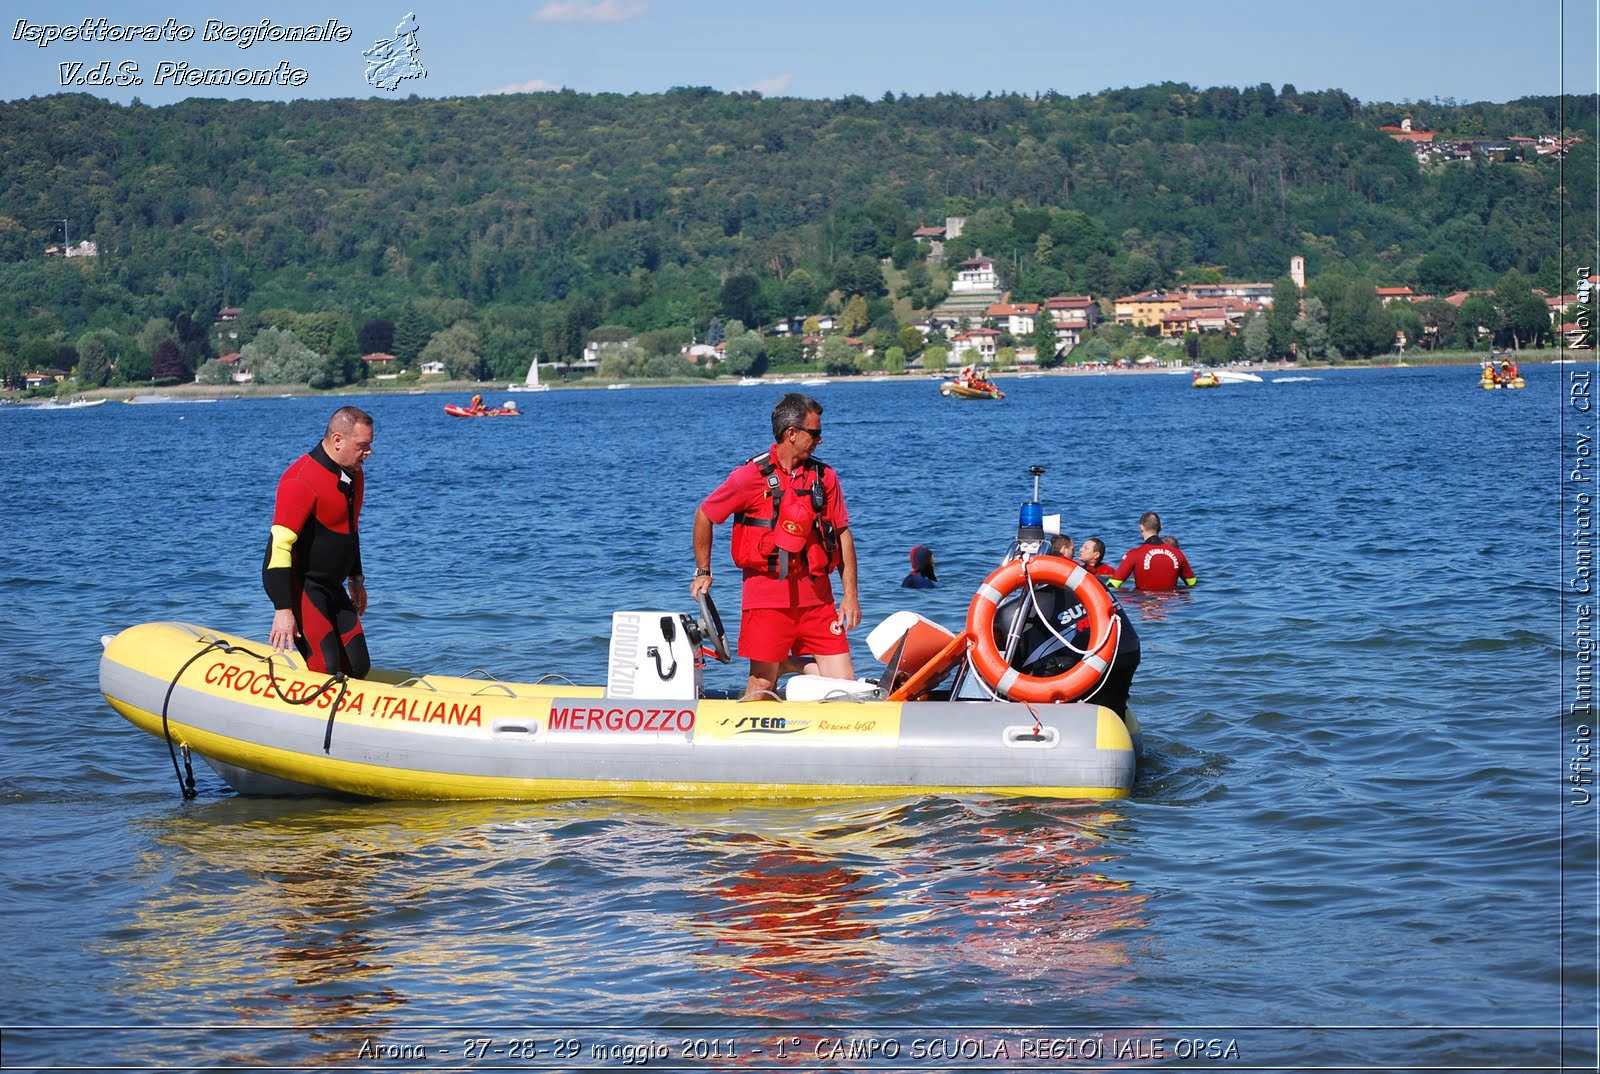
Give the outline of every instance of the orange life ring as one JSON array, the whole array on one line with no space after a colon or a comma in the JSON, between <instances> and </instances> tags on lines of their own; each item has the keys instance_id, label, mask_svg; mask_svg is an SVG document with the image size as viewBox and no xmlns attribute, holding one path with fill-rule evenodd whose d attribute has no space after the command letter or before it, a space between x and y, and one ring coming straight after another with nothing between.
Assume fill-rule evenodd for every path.
<instances>
[{"instance_id":1,"label":"orange life ring","mask_svg":"<svg viewBox=\"0 0 1600 1074\"><path fill-rule=\"evenodd\" d=\"M994 571L981 584L970 605L966 625L972 663L983 681L998 693L1013 700L1033 702L1076 701L1096 687L1108 671L1116 646L1111 596L1081 565L1060 557L1046 556L1013 560ZM994 622L999 602L1022 585L1046 584L1067 588L1085 605L1090 632L1086 656L1069 670L1053 677L1028 676L1007 664L994 638Z\"/></svg>"}]
</instances>

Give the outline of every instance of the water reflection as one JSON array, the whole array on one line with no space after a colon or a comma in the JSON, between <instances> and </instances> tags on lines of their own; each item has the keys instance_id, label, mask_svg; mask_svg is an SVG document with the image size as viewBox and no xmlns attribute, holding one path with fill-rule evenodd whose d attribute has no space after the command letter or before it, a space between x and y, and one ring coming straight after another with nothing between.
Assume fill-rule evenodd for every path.
<instances>
[{"instance_id":1,"label":"water reflection","mask_svg":"<svg viewBox=\"0 0 1600 1074\"><path fill-rule=\"evenodd\" d=\"M691 923L706 938L696 964L728 976L716 998L734 1018L813 1018L819 1009L885 1009L885 997L911 980L937 981L959 993L976 986L990 994L1047 982L1066 991L1098 990L1119 983L1129 959L1122 930L1144 926L1143 896L1111 875L1118 857L1106 845L1123 816L1070 803L978 802L931 799L880 809L859 809L846 817L814 810L820 825L812 830L729 839L702 871L694 891L712 901ZM925 1010L931 995L918 989L901 996L901 1011Z\"/></svg>"},{"instance_id":2,"label":"water reflection","mask_svg":"<svg viewBox=\"0 0 1600 1074\"><path fill-rule=\"evenodd\" d=\"M1006 997L1106 990L1123 979L1128 961L1126 930L1144 927L1143 896L1116 876L1123 815L1085 804L929 798L899 803L702 803L632 802L372 804L225 799L137 823L143 846L134 882L144 893L105 942L123 1004L165 1022L305 1027L292 1035L149 1040L140 1057L223 1062L351 1063L360 1040L341 1027L362 1026L380 1044L415 1042L410 1026L491 1023L514 1011L523 1024L660 1025L693 1016L744 1024L946 1010L970 1019L974 995Z\"/></svg>"}]
</instances>

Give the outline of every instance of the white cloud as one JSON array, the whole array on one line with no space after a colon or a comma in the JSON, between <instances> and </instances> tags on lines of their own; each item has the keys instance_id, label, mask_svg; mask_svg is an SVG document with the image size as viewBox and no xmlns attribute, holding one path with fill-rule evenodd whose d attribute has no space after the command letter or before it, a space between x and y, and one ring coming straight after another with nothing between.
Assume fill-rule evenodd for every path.
<instances>
[{"instance_id":1,"label":"white cloud","mask_svg":"<svg viewBox=\"0 0 1600 1074\"><path fill-rule=\"evenodd\" d=\"M794 77L792 73L785 73L774 77L735 87L736 92L754 91L760 93L764 96L772 96L781 95L788 87Z\"/></svg>"},{"instance_id":2,"label":"white cloud","mask_svg":"<svg viewBox=\"0 0 1600 1074\"><path fill-rule=\"evenodd\" d=\"M532 15L532 21L562 23L605 23L626 22L641 16L648 10L650 0L552 0Z\"/></svg>"},{"instance_id":3,"label":"white cloud","mask_svg":"<svg viewBox=\"0 0 1600 1074\"><path fill-rule=\"evenodd\" d=\"M562 87L558 84L541 79L533 79L526 82L508 85L483 91L482 95L513 94L558 90Z\"/></svg>"}]
</instances>

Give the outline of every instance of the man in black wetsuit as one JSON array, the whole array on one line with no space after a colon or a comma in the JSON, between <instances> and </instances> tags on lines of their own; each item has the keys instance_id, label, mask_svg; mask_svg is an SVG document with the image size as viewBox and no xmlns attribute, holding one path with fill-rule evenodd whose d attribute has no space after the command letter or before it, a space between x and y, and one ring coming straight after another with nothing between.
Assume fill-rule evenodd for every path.
<instances>
[{"instance_id":1,"label":"man in black wetsuit","mask_svg":"<svg viewBox=\"0 0 1600 1074\"><path fill-rule=\"evenodd\" d=\"M263 583L275 609L268 640L278 652L293 644L306 659L308 670L322 672L341 671L358 678L370 671L370 660L359 617L368 606L359 548L359 518L364 492L363 462L372 455L373 419L355 407L342 407L329 419L322 442L289 466L278 482L273 521L263 568Z\"/></svg>"}]
</instances>

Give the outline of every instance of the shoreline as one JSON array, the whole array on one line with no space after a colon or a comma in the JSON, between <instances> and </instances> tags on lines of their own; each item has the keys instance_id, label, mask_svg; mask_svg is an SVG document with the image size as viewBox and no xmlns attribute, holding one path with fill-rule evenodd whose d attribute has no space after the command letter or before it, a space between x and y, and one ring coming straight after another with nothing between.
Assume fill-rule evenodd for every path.
<instances>
[{"instance_id":1,"label":"shoreline","mask_svg":"<svg viewBox=\"0 0 1600 1074\"><path fill-rule=\"evenodd\" d=\"M487 381L440 381L391 387L367 383L320 390L301 385L202 385L190 382L162 387L124 386L87 389L64 397L55 395L28 397L19 392L0 393L4 402L23 406L67 399L126 401L142 396L165 396L181 400L262 398L464 394L521 394L501 380ZM1238 363L1217 368L1267 373L1336 371L1358 369L1478 366L1489 357L1458 352L1439 356L1420 356L1418 360L1297 363L1284 361L1257 365ZM1175 367L1152 366L1089 368L1076 366L1050 369L992 372L994 381L1061 377L1179 375ZM894 380L941 380L954 375L956 367L937 374L919 370L896 374L862 374L835 377L813 371L776 373L770 380L763 376L760 387L800 387L798 377L845 384ZM730 374L711 379L679 378L618 382L587 378L571 383L550 382L547 386L553 391L608 389L619 382L638 389L673 387L751 387ZM1549 353L1564 356L1560 358L1528 358L1525 351L1518 361L1529 365L1556 364L1569 352L1553 349Z\"/></svg>"}]
</instances>

